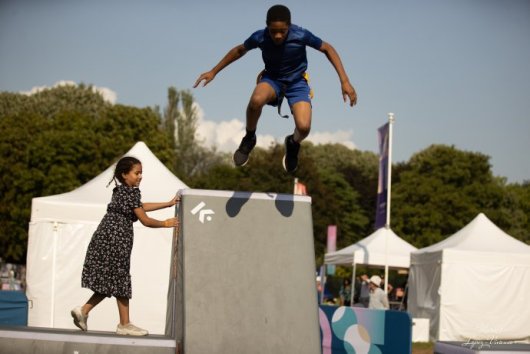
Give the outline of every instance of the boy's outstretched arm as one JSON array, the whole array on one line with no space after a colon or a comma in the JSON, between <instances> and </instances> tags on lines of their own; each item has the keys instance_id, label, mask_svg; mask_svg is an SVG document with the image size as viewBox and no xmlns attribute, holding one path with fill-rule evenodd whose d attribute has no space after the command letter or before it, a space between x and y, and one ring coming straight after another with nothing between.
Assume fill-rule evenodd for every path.
<instances>
[{"instance_id":1,"label":"boy's outstretched arm","mask_svg":"<svg viewBox=\"0 0 530 354\"><path fill-rule=\"evenodd\" d=\"M200 75L193 87L195 88L204 80L203 87L207 85L211 81L212 81L219 72L227 66L233 62L237 60L246 54L247 50L242 43L229 51L220 61L213 69Z\"/></svg>"},{"instance_id":2,"label":"boy's outstretched arm","mask_svg":"<svg viewBox=\"0 0 530 354\"><path fill-rule=\"evenodd\" d=\"M342 64L342 62L337 51L333 47L333 46L326 42L323 42L319 50L324 53L335 69L339 77L341 84L341 88L343 96L344 101L346 102L348 97L350 101L350 106L356 105L357 101L357 95L355 90L351 84Z\"/></svg>"}]
</instances>

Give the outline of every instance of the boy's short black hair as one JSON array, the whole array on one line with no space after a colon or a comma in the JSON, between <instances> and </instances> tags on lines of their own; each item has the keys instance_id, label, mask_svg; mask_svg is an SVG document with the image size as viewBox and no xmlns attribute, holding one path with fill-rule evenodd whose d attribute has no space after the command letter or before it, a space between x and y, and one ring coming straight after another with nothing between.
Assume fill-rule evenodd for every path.
<instances>
[{"instance_id":1,"label":"boy's short black hair","mask_svg":"<svg viewBox=\"0 0 530 354\"><path fill-rule=\"evenodd\" d=\"M267 13L266 23L268 26L271 22L280 21L285 22L289 25L291 25L291 16L290 11L286 6L282 5L274 5L269 9Z\"/></svg>"}]
</instances>

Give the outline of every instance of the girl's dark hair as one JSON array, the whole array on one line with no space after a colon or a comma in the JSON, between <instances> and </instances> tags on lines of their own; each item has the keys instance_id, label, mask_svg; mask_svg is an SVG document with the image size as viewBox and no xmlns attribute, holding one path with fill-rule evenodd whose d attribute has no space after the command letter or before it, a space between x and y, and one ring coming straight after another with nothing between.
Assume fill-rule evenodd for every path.
<instances>
[{"instance_id":1,"label":"girl's dark hair","mask_svg":"<svg viewBox=\"0 0 530 354\"><path fill-rule=\"evenodd\" d=\"M290 11L286 6L282 5L274 5L269 9L267 13L266 22L267 26L272 22L280 21L285 22L288 24L286 25L291 25L291 16Z\"/></svg>"},{"instance_id":2,"label":"girl's dark hair","mask_svg":"<svg viewBox=\"0 0 530 354\"><path fill-rule=\"evenodd\" d=\"M107 186L107 187L114 181L115 185L117 185L116 180L117 180L122 184L124 184L124 180L122 174L126 174L132 170L133 166L137 164L141 164L141 162L137 159L133 157L127 156L122 158L117 162L114 173L112 178L109 182Z\"/></svg>"}]
</instances>

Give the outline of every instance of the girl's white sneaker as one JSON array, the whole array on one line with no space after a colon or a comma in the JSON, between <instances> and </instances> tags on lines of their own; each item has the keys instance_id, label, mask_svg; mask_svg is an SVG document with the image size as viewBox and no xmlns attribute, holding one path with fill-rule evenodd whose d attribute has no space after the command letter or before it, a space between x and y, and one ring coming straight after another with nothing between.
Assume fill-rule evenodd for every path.
<instances>
[{"instance_id":1,"label":"girl's white sneaker","mask_svg":"<svg viewBox=\"0 0 530 354\"><path fill-rule=\"evenodd\" d=\"M118 324L117 328L116 333L122 335L143 336L144 336L148 335L148 331L140 328L131 323L129 323L125 325Z\"/></svg>"},{"instance_id":2,"label":"girl's white sneaker","mask_svg":"<svg viewBox=\"0 0 530 354\"><path fill-rule=\"evenodd\" d=\"M88 314L87 316L83 315L81 308L81 306L78 306L71 310L71 315L73 318L74 324L83 331L87 331L87 324Z\"/></svg>"}]
</instances>

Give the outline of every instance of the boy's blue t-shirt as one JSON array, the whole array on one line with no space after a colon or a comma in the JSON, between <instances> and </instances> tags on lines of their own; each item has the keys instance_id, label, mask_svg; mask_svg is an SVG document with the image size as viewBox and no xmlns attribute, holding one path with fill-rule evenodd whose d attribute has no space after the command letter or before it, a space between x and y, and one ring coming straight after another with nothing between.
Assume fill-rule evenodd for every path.
<instances>
[{"instance_id":1,"label":"boy's blue t-shirt","mask_svg":"<svg viewBox=\"0 0 530 354\"><path fill-rule=\"evenodd\" d=\"M323 41L308 30L291 23L286 40L280 45L274 45L267 28L254 32L243 44L248 51L259 47L261 50L266 72L271 78L289 83L294 82L302 78L303 73L307 70L307 64L306 45L319 51Z\"/></svg>"}]
</instances>

